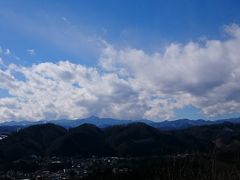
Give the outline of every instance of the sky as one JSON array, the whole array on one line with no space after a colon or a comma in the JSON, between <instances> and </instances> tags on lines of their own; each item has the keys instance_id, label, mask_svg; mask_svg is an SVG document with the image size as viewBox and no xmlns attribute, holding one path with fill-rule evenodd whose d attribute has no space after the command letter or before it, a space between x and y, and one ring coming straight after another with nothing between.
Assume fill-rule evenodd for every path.
<instances>
[{"instance_id":1,"label":"sky","mask_svg":"<svg viewBox=\"0 0 240 180\"><path fill-rule=\"evenodd\" d=\"M183 118L213 120L240 116L240 1L236 0L130 0L53 0L49 1L19 0L0 0L0 122L8 121L33 120L76 119L94 116L136 120L145 119L156 121L171 120Z\"/></svg>"}]
</instances>

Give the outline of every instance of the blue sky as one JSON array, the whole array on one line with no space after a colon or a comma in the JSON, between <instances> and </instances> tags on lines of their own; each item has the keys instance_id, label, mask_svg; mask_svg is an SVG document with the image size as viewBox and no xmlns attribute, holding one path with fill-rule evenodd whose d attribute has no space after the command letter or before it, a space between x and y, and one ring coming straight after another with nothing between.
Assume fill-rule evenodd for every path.
<instances>
[{"instance_id":1,"label":"blue sky","mask_svg":"<svg viewBox=\"0 0 240 180\"><path fill-rule=\"evenodd\" d=\"M69 32L74 31L78 31L89 36L100 36L112 43L122 46L129 46L143 49L150 51L161 50L164 46L170 42L185 42L191 40L196 40L202 37L215 38L223 38L221 33L223 25L227 25L230 23L239 23L240 19L240 2L236 0L214 0L210 1L206 0L201 1L197 0L188 0L180 1L174 0L166 1L156 0L144 1L145 0L133 1L105 0L101 1L31 1L27 0L13 1L0 1L1 19L0 17L1 29L1 46L12 49L16 55L25 58L31 63L39 59L54 59L57 61L60 59L73 59L85 64L96 64L97 50L94 44L89 44L89 47L80 47L84 50L77 50L81 52L72 51L52 40L51 36L48 32L60 30L58 37L64 34L64 29ZM26 55L26 49L33 48L38 52L37 57L33 58ZM64 45L64 38L59 43ZM78 42L76 45L80 44L85 42ZM75 28L70 27L71 25Z\"/></svg>"},{"instance_id":2,"label":"blue sky","mask_svg":"<svg viewBox=\"0 0 240 180\"><path fill-rule=\"evenodd\" d=\"M180 45L184 47L192 43L197 46L203 46L209 53L208 41L217 40L224 47L231 43L233 39L238 39L235 35L239 31L240 17L240 2L236 0L172 0L166 1L158 0L140 0L136 1L118 0L80 1L74 0L64 1L60 0L44 1L23 0L11 1L0 1L0 54L2 65L0 69L4 74L15 78L18 89L21 84L30 82L35 71L30 73L30 70L47 65L49 71L67 68L58 62L63 61L86 68L90 71L92 67L102 79L114 74L118 79L112 79L107 82L103 81L100 86L107 84L110 89L118 89L120 85L112 87L113 81L119 82L122 86L126 86L132 91L118 90L124 93L126 101L133 93L135 97L131 105L120 101L121 98L104 91L107 87L103 89L103 95L91 94L93 90L89 88L90 84L85 84L76 77L72 84L79 83L79 92L86 91L88 97L96 98L94 102L83 101L79 95L80 108L73 112L59 113L63 107L58 104L31 99L30 94L21 94L4 83L4 78L0 79L0 101L4 102L0 107L0 112L5 115L0 116L0 120L17 119L40 119L79 118L94 115L128 119L148 118L155 120L186 118L196 119L201 118L213 119L238 116L237 108L239 104L238 97L230 99L237 92L238 86L231 90L232 94L228 94L218 101L224 100L221 105L215 107L213 103L220 97L210 96L209 92L214 92L224 85L229 83L229 79L223 82L218 79L218 73L210 75L216 79L209 81L204 77L197 75L200 67L204 67L208 64L218 67L218 61L214 63L210 60L203 65L194 66L195 70L190 75L197 78L187 79L181 78L183 85L175 85L180 75L177 75L171 79L167 74L163 75L162 64L158 64L160 72L154 70L147 80L142 78L137 68L144 68L142 64L154 61L156 54L161 54L158 59L168 59L163 57L168 51L174 49L174 45ZM13 105L6 105L4 101L13 101L20 106L23 102L18 99L27 99L26 109L32 103L41 104L42 110L31 115L19 116L19 113L23 111ZM144 93L150 93L151 88L156 91L153 98L142 100ZM219 63L224 64L228 61L240 64L228 56ZM143 90L137 82L149 83L149 88ZM228 104L230 113L224 111L214 112L220 107L224 110ZM173 94L166 93L166 83L170 90L174 90ZM165 78L160 82L154 80L160 75ZM71 101L67 106L71 109L76 102ZM199 59L189 52L185 57L193 56L192 59ZM132 110L122 117L125 108ZM42 90L40 94L48 95L52 93ZM190 100L185 103L184 96L191 96ZM146 113L137 116L138 112L137 108ZM25 91L38 92L39 89L29 89ZM47 111L49 105L51 105L53 113ZM173 68L184 70L184 66L179 66ZM132 104L136 104L136 98L139 105L135 109ZM136 62L133 67L131 60L136 58ZM67 73L78 74L74 69ZM41 78L45 77L44 72L40 71ZM225 76L236 70L230 69ZM231 49L228 53L232 55L235 51ZM108 107L107 103L111 104L115 109ZM227 88L219 92L227 92ZM212 57L211 53L205 59ZM181 59L180 55L174 59ZM52 84L45 87L52 88ZM208 110L202 106L209 106ZM63 78L58 83L64 82ZM62 97L69 98L66 94ZM132 81L137 85L131 85ZM141 58L145 59L138 63ZM112 64L110 69L109 60ZM204 78L204 83L200 86ZM221 55L216 54L217 58Z\"/></svg>"}]
</instances>

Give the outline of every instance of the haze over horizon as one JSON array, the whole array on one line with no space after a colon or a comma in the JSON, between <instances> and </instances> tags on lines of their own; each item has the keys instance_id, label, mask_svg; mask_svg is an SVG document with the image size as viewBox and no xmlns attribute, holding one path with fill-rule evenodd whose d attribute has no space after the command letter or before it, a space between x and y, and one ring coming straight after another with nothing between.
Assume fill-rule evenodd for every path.
<instances>
[{"instance_id":1,"label":"haze over horizon","mask_svg":"<svg viewBox=\"0 0 240 180\"><path fill-rule=\"evenodd\" d=\"M0 122L12 120L31 120L78 119L93 116L121 119L127 119L172 120L184 118L193 119L220 119L240 116L240 10L239 12L240 2L236 0L190 1L183 1L171 0L166 2L153 0L147 1L112 1L108 0L98 1L65 1L61 0L43 1L20 0L16 1L9 1L0 1Z\"/></svg>"}]
</instances>

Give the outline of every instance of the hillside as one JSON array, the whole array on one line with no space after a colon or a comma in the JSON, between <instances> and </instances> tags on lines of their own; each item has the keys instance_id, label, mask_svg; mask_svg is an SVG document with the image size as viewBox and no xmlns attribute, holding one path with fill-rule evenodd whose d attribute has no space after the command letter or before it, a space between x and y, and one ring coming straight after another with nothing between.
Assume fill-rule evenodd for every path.
<instances>
[{"instance_id":1,"label":"hillside","mask_svg":"<svg viewBox=\"0 0 240 180\"><path fill-rule=\"evenodd\" d=\"M125 155L139 156L150 155L158 155L162 154L171 153L175 151L177 152L181 149L182 145L183 145L181 141L177 140L175 137L171 136L166 133L159 130L143 123L135 123L127 125L110 127L105 129L106 136L106 140L118 154Z\"/></svg>"},{"instance_id":2,"label":"hillside","mask_svg":"<svg viewBox=\"0 0 240 180\"><path fill-rule=\"evenodd\" d=\"M111 149L107 144L105 141L105 136L103 131L99 128L94 125L90 124L83 124L78 127L70 129L66 135L59 138L50 146L48 150L48 154L52 155L63 156L72 156L77 155L88 156L95 155L104 156L113 154L112 150Z\"/></svg>"},{"instance_id":3,"label":"hillside","mask_svg":"<svg viewBox=\"0 0 240 180\"><path fill-rule=\"evenodd\" d=\"M52 124L35 125L21 130L0 141L0 160L14 160L35 155L43 157L46 156L90 156L94 155L101 156L143 156L166 155L172 155L182 153L215 153L218 155L238 155L240 151L240 124L226 123L214 125L197 126L180 130L162 131L143 123L133 123L133 124L113 126L101 129L94 125L90 124L84 124L77 127L67 130L63 127Z\"/></svg>"},{"instance_id":4,"label":"hillside","mask_svg":"<svg viewBox=\"0 0 240 180\"><path fill-rule=\"evenodd\" d=\"M9 160L8 159L12 160L32 155L39 155L44 156L46 148L47 148L58 138L65 135L67 131L62 127L52 124L45 124L43 125L37 125L31 126L21 130L0 141L0 158Z\"/></svg>"}]
</instances>

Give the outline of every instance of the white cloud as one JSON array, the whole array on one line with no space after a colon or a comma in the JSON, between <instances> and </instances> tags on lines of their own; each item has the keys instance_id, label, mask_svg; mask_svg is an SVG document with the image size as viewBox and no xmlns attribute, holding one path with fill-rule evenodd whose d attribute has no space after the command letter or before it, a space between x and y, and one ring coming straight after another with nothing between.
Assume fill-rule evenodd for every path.
<instances>
[{"instance_id":1,"label":"white cloud","mask_svg":"<svg viewBox=\"0 0 240 180\"><path fill-rule=\"evenodd\" d=\"M5 49L4 54L6 55L10 55L11 53L10 49Z\"/></svg>"},{"instance_id":2,"label":"white cloud","mask_svg":"<svg viewBox=\"0 0 240 180\"><path fill-rule=\"evenodd\" d=\"M34 49L27 49L27 53L32 56L35 55L36 55L36 53Z\"/></svg>"},{"instance_id":3,"label":"white cloud","mask_svg":"<svg viewBox=\"0 0 240 180\"><path fill-rule=\"evenodd\" d=\"M100 75L95 68L88 68L65 61L57 64L49 63L42 63L29 68L10 65L7 71L1 71L0 87L8 90L10 95L15 96L11 99L14 99L17 106L14 108L7 108L7 112L5 106L0 107L1 111L6 113L10 116L8 118L5 114L0 118L4 120L14 117L11 115L22 114L16 119L48 119L71 118L85 117L91 114L107 115L103 113L108 113L111 115L107 110L111 111L111 102L107 103L112 99L116 98L116 100L111 100L116 102L119 95L120 98L125 95L118 92L118 86L124 87L126 82L120 80L113 74ZM21 74L27 79L24 81L15 79L12 75L16 71ZM114 95L114 91L118 93L118 95ZM106 106L103 108L100 106ZM118 113L117 111L112 113Z\"/></svg>"},{"instance_id":4,"label":"white cloud","mask_svg":"<svg viewBox=\"0 0 240 180\"><path fill-rule=\"evenodd\" d=\"M72 25L70 21L65 17L64 16L60 19L62 19L62 21L69 25Z\"/></svg>"},{"instance_id":5,"label":"white cloud","mask_svg":"<svg viewBox=\"0 0 240 180\"><path fill-rule=\"evenodd\" d=\"M107 43L99 61L100 67L96 68L83 66L79 64L74 64L68 61L61 61L57 63L47 62L33 65L30 67L19 66L12 64L4 68L0 69L0 88L5 89L9 92L10 97L0 98L0 120L18 119L30 119L34 120L43 119L56 119L67 118L72 119L86 117L92 115L96 115L102 117L110 117L128 119L134 119L145 118L157 120L158 119L169 119L174 117L174 110L183 108L188 105L192 105L200 109L205 116L209 117L238 112L240 107L240 34L240 27L236 25L232 25L225 28L230 36L225 40L204 40L204 43L191 42L184 44L170 44L162 54L158 52L150 54L138 49L117 49Z\"/></svg>"},{"instance_id":6,"label":"white cloud","mask_svg":"<svg viewBox=\"0 0 240 180\"><path fill-rule=\"evenodd\" d=\"M141 50L133 49L129 49L117 50L110 46L105 49L100 61L100 65L109 72L114 72L123 77L126 76L131 80L133 88L140 93L145 92L149 98L153 95L163 97L164 100L170 100L161 107L157 102L161 98L156 98L152 103L152 107L145 112L146 117L157 118L164 114L162 111L166 107L166 118L170 117L175 109L180 108L188 104L191 104L201 109L206 116L215 116L230 113L239 112L240 97L239 94L240 87L239 83L240 79L240 27L236 24L225 27L230 36L227 40L205 40L204 44L200 44L195 42L190 42L186 44L170 44L162 54L158 53L148 54ZM185 100L184 96L188 96Z\"/></svg>"},{"instance_id":7,"label":"white cloud","mask_svg":"<svg viewBox=\"0 0 240 180\"><path fill-rule=\"evenodd\" d=\"M1 54L4 55L10 55L11 53L10 49L6 48L2 48L0 45L0 56Z\"/></svg>"}]
</instances>

